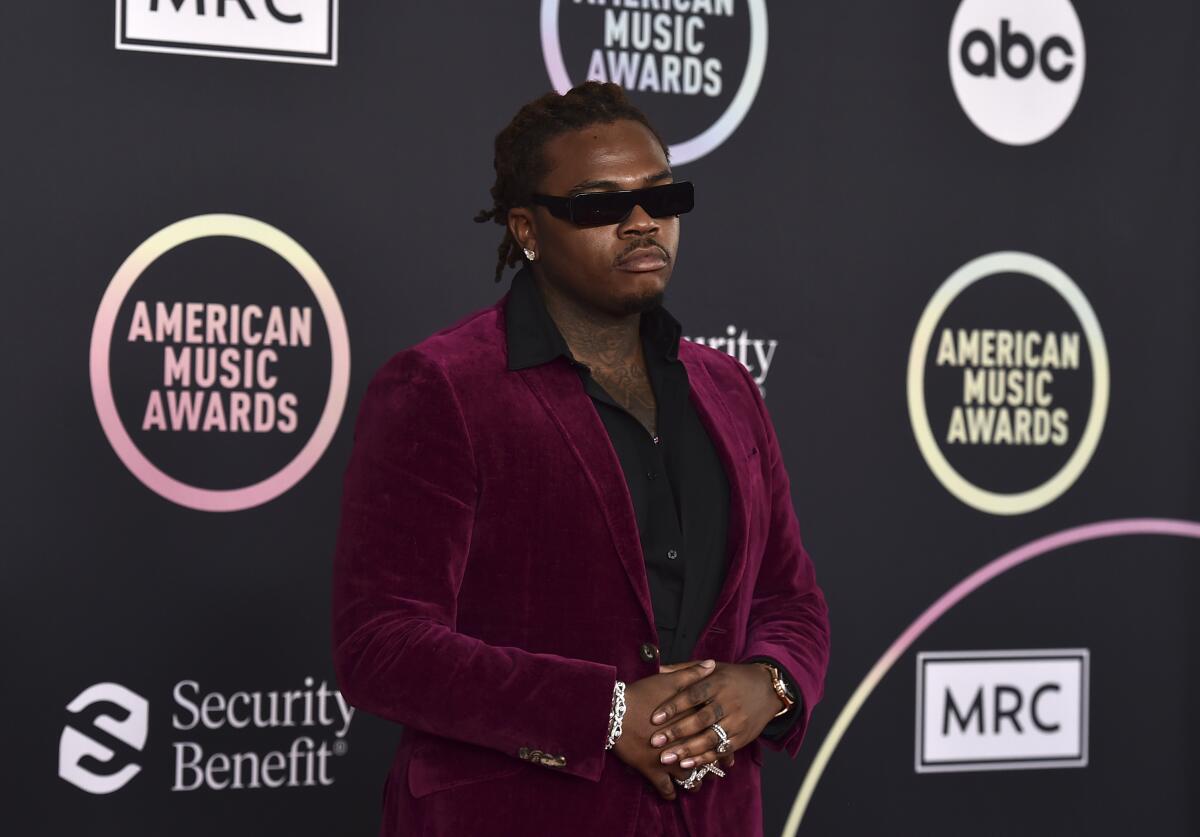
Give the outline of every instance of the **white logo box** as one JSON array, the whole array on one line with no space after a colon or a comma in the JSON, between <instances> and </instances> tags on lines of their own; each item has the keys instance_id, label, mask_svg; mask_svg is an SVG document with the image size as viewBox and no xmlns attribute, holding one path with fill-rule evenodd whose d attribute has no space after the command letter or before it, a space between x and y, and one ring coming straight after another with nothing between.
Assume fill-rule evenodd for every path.
<instances>
[{"instance_id":1,"label":"white logo box","mask_svg":"<svg viewBox=\"0 0 1200 837\"><path fill-rule=\"evenodd\" d=\"M1045 650L926 652L917 654L916 733L915 769L918 773L1047 768L1087 766L1089 657L1088 649Z\"/></svg>"},{"instance_id":2,"label":"white logo box","mask_svg":"<svg viewBox=\"0 0 1200 837\"><path fill-rule=\"evenodd\" d=\"M115 45L116 49L335 66L337 62L338 0L116 0L116 26Z\"/></svg>"}]
</instances>

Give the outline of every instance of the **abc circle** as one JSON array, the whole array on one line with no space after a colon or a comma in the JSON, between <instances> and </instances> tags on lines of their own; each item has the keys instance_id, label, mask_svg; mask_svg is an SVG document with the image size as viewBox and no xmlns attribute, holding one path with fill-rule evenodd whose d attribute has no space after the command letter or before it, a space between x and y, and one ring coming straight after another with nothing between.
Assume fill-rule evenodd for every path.
<instances>
[{"instance_id":1,"label":"abc circle","mask_svg":"<svg viewBox=\"0 0 1200 837\"><path fill-rule=\"evenodd\" d=\"M1064 125L1078 102L1085 75L1086 54L1082 26L1070 0L962 0L951 24L948 53L951 83L959 103L971 122L990 139L1009 145L1029 145L1046 139Z\"/></svg>"}]
</instances>

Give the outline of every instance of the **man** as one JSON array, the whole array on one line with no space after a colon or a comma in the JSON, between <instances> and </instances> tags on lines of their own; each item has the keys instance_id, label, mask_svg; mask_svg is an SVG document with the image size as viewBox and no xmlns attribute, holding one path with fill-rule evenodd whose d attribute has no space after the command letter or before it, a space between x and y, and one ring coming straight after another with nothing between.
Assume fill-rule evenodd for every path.
<instances>
[{"instance_id":1,"label":"man","mask_svg":"<svg viewBox=\"0 0 1200 837\"><path fill-rule=\"evenodd\" d=\"M826 604L800 537L776 435L752 376L728 354L680 339L681 326L661 305L678 251L680 214L691 209L691 186L674 184L666 145L617 85L588 82L561 96L553 92L526 105L496 138L494 207L476 218L505 224L496 279L507 265L525 261L502 299L396 355L374 376L363 399L345 482L333 590L334 661L341 690L356 707L405 725L384 793L382 834L745 835L761 834L760 743L795 756L824 682L829 642Z\"/></svg>"}]
</instances>

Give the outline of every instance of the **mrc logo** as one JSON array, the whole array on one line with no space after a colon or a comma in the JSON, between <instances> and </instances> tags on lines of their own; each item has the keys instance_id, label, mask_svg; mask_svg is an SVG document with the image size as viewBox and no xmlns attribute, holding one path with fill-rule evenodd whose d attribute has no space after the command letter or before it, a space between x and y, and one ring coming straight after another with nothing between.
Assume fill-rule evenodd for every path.
<instances>
[{"instance_id":1,"label":"mrc logo","mask_svg":"<svg viewBox=\"0 0 1200 837\"><path fill-rule=\"evenodd\" d=\"M1087 766L1088 758L1089 653L1087 649L950 652L923 652L917 655L917 700L915 768L918 773Z\"/></svg>"},{"instance_id":2,"label":"mrc logo","mask_svg":"<svg viewBox=\"0 0 1200 837\"><path fill-rule=\"evenodd\" d=\"M337 62L338 0L116 0L116 48L121 50L202 55L206 56L334 66Z\"/></svg>"}]
</instances>

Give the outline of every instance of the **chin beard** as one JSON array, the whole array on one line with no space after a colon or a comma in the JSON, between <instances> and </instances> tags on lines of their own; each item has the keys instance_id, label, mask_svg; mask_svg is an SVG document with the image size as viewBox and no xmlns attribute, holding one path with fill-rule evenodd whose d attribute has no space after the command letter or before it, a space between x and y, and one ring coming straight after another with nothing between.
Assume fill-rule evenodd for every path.
<instances>
[{"instance_id":1,"label":"chin beard","mask_svg":"<svg viewBox=\"0 0 1200 837\"><path fill-rule=\"evenodd\" d=\"M621 316L645 313L661 305L665 295L661 290L647 295L622 298L621 303L621 308L619 312Z\"/></svg>"}]
</instances>

